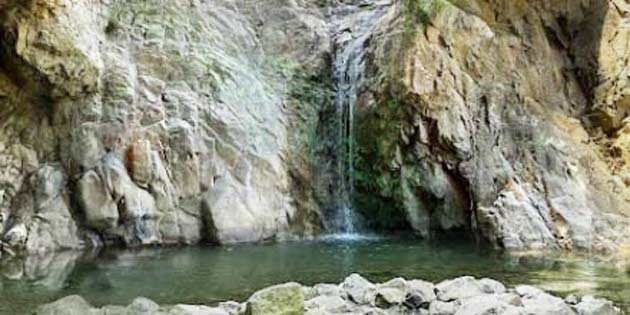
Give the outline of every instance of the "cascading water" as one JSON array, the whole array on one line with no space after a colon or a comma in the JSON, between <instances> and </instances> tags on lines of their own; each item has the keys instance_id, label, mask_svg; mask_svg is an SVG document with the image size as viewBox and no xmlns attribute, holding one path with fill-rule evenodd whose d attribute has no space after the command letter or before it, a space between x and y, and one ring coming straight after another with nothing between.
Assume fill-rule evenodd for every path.
<instances>
[{"instance_id":1,"label":"cascading water","mask_svg":"<svg viewBox=\"0 0 630 315\"><path fill-rule=\"evenodd\" d=\"M336 176L337 182L335 210L329 223L329 230L335 234L348 235L358 234L361 230L361 219L357 212L353 209L352 200L354 189L353 177L354 173L355 148L355 107L362 88L363 76L367 46L380 18L384 15L386 7L391 3L387 1L354 1L353 3L340 9L342 17L336 26L338 30L334 38L336 50L334 66L335 97L337 130L336 149Z\"/></svg>"}]
</instances>

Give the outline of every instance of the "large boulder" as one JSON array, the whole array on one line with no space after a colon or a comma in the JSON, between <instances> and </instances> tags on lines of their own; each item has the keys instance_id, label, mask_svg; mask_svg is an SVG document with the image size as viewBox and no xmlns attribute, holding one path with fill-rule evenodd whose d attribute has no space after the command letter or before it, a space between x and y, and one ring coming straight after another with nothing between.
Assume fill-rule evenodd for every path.
<instances>
[{"instance_id":1,"label":"large boulder","mask_svg":"<svg viewBox=\"0 0 630 315\"><path fill-rule=\"evenodd\" d=\"M522 296L521 300L525 311L529 314L552 315L552 314L563 315L574 315L575 313L570 306L565 303L563 299L551 295L543 292L535 294Z\"/></svg>"},{"instance_id":2,"label":"large boulder","mask_svg":"<svg viewBox=\"0 0 630 315\"><path fill-rule=\"evenodd\" d=\"M615 307L612 302L604 299L595 298L592 296L584 296L580 302L576 306L575 304L575 309L578 315L617 315L621 313L620 310Z\"/></svg>"},{"instance_id":3,"label":"large boulder","mask_svg":"<svg viewBox=\"0 0 630 315\"><path fill-rule=\"evenodd\" d=\"M336 284L323 283L319 284L316 284L313 288L315 291L317 295L321 295L336 296L346 297L346 294L344 290L338 285Z\"/></svg>"},{"instance_id":4,"label":"large boulder","mask_svg":"<svg viewBox=\"0 0 630 315\"><path fill-rule=\"evenodd\" d=\"M443 281L435 286L436 293L439 300L446 302L457 300L480 295L486 293L480 283L474 277L468 276L463 276L455 279Z\"/></svg>"},{"instance_id":5,"label":"large boulder","mask_svg":"<svg viewBox=\"0 0 630 315\"><path fill-rule=\"evenodd\" d=\"M489 294L501 294L506 292L506 288L505 285L500 282L493 279L485 278L481 278L483 279L478 280L478 283L481 287L481 289L484 293Z\"/></svg>"},{"instance_id":6,"label":"large boulder","mask_svg":"<svg viewBox=\"0 0 630 315\"><path fill-rule=\"evenodd\" d=\"M133 314L142 315L147 315L156 313L159 309L159 305L155 302L147 298L141 297L137 297L139 298L135 298L127 308L128 312Z\"/></svg>"},{"instance_id":7,"label":"large boulder","mask_svg":"<svg viewBox=\"0 0 630 315\"><path fill-rule=\"evenodd\" d=\"M68 195L68 189L66 185L66 178L63 171L59 167L47 166L42 166L36 173L32 175L32 182L35 192L32 203L25 204L31 209L23 209L24 212L34 214L29 218L25 218L28 226L29 235L26 244L26 250L30 253L37 253L41 254L56 250L71 249L81 249L84 245L79 234L79 229L70 210Z\"/></svg>"},{"instance_id":8,"label":"large boulder","mask_svg":"<svg viewBox=\"0 0 630 315\"><path fill-rule=\"evenodd\" d=\"M497 295L491 294L477 296L464 300L455 313L455 315L488 315L492 314L513 315L524 315L528 314L522 309L503 301Z\"/></svg>"},{"instance_id":9,"label":"large boulder","mask_svg":"<svg viewBox=\"0 0 630 315\"><path fill-rule=\"evenodd\" d=\"M342 289L344 289L348 296L350 300L358 304L372 304L375 302L376 294L376 286L358 274L354 273L356 274L352 274L345 279L341 285Z\"/></svg>"},{"instance_id":10,"label":"large boulder","mask_svg":"<svg viewBox=\"0 0 630 315\"><path fill-rule=\"evenodd\" d=\"M381 284L377 285L376 300L376 305L399 305L406 301L408 289L408 285L405 279L401 278L395 278L391 280Z\"/></svg>"},{"instance_id":11,"label":"large boulder","mask_svg":"<svg viewBox=\"0 0 630 315\"><path fill-rule=\"evenodd\" d=\"M204 306L202 305L190 305L178 304L173 307L168 311L167 315L230 315L226 311L220 308Z\"/></svg>"},{"instance_id":12,"label":"large boulder","mask_svg":"<svg viewBox=\"0 0 630 315\"><path fill-rule=\"evenodd\" d=\"M159 243L161 240L157 223L159 216L154 197L146 190L140 187L131 179L125 166L118 156L111 153L106 155L99 163L96 171L90 171L83 176L78 184L80 200L83 208L87 227L97 230L107 238L116 237L120 238L129 246Z\"/></svg>"},{"instance_id":13,"label":"large boulder","mask_svg":"<svg viewBox=\"0 0 630 315\"><path fill-rule=\"evenodd\" d=\"M7 231L4 236L4 240L5 244L13 248L23 248L26 242L28 235L28 231L26 225L22 223L18 223L20 224L16 224Z\"/></svg>"},{"instance_id":14,"label":"large boulder","mask_svg":"<svg viewBox=\"0 0 630 315\"><path fill-rule=\"evenodd\" d=\"M409 305L413 308L418 308L422 307L425 308L431 303L436 300L435 287L433 283L421 280L414 279L407 282L408 286L408 291L405 303Z\"/></svg>"},{"instance_id":15,"label":"large boulder","mask_svg":"<svg viewBox=\"0 0 630 315\"><path fill-rule=\"evenodd\" d=\"M104 184L101 179L95 171L89 171L80 179L78 183L79 199L84 211L86 223L87 227L102 231L114 228L118 225L119 215L117 206L111 195Z\"/></svg>"},{"instance_id":16,"label":"large boulder","mask_svg":"<svg viewBox=\"0 0 630 315\"><path fill-rule=\"evenodd\" d=\"M72 295L63 298L52 303L41 306L35 311L35 315L83 315L98 314L98 310L94 308L86 301L81 297L77 295Z\"/></svg>"},{"instance_id":17,"label":"large boulder","mask_svg":"<svg viewBox=\"0 0 630 315\"><path fill-rule=\"evenodd\" d=\"M296 283L289 283L273 286L256 292L247 300L247 309L246 313L249 315L302 315L304 312L304 299L302 293L301 286Z\"/></svg>"},{"instance_id":18,"label":"large boulder","mask_svg":"<svg viewBox=\"0 0 630 315\"><path fill-rule=\"evenodd\" d=\"M454 315L457 311L461 305L461 302L457 301L447 302L437 300L430 304L429 309L429 314L432 315Z\"/></svg>"},{"instance_id":19,"label":"large boulder","mask_svg":"<svg viewBox=\"0 0 630 315\"><path fill-rule=\"evenodd\" d=\"M226 244L244 242L250 242L270 238L287 225L286 218L274 218L272 214L258 211L271 205L263 203L268 200L263 191L259 191L244 186L236 180L227 175L215 183L215 187L204 195L202 203L202 214L205 219L206 234L212 240L221 244Z\"/></svg>"},{"instance_id":20,"label":"large boulder","mask_svg":"<svg viewBox=\"0 0 630 315\"><path fill-rule=\"evenodd\" d=\"M333 295L321 295L316 297L305 302L305 306L308 312L316 312L318 311L332 313L343 313L349 311L351 308L344 299L339 296Z\"/></svg>"}]
</instances>

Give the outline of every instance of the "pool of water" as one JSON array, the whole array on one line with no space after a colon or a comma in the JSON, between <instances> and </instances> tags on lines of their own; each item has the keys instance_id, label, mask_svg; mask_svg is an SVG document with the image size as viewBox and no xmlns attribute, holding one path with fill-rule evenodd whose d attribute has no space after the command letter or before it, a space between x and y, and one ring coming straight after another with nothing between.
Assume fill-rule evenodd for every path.
<instances>
[{"instance_id":1,"label":"pool of water","mask_svg":"<svg viewBox=\"0 0 630 315\"><path fill-rule=\"evenodd\" d=\"M562 295L572 293L604 296L628 307L630 303L630 276L612 265L592 259L548 255L542 258L507 256L481 250L469 243L440 242L436 244L410 239L400 239L331 237L320 241L220 247L201 247L137 250L106 250L99 253L61 253L41 258L3 260L0 266L0 314L26 314L36 306L70 294L79 294L95 305L112 304L128 304L135 296L145 296L163 304L182 303L199 303L208 304L229 299L244 300L253 292L263 287L287 281L296 281L306 284L325 282L338 283L351 272L358 272L375 282L387 280L394 277L420 278L435 282L462 275L473 275L479 277L491 277L509 284L534 284Z\"/></svg>"}]
</instances>

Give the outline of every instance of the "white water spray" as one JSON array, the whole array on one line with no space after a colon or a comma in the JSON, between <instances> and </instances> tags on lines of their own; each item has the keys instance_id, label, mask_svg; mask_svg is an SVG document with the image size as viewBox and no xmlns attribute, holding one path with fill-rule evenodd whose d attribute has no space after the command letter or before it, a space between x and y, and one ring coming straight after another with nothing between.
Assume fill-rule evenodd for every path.
<instances>
[{"instance_id":1,"label":"white water spray","mask_svg":"<svg viewBox=\"0 0 630 315\"><path fill-rule=\"evenodd\" d=\"M354 165L356 150L355 127L355 109L362 87L367 47L380 18L384 15L388 3L364 3L360 5L349 6L353 11L342 18L337 26L338 32L334 38L336 49L334 68L334 79L336 91L336 96L335 100L338 129L337 140L337 185L336 207L330 226L331 232L344 235L355 235L361 231L361 218L352 207L352 196L354 192Z\"/></svg>"}]
</instances>

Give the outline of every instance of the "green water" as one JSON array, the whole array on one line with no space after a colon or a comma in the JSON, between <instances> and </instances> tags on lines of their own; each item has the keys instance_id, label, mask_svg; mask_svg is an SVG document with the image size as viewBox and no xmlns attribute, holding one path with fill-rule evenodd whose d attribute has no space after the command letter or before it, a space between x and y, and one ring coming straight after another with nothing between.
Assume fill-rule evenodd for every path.
<instances>
[{"instance_id":1,"label":"green water","mask_svg":"<svg viewBox=\"0 0 630 315\"><path fill-rule=\"evenodd\" d=\"M208 304L229 299L243 300L256 290L269 285L290 281L312 284L320 282L339 282L350 273L358 272L373 281L382 281L398 276L427 279L435 282L462 275L473 275L479 277L491 277L509 284L534 284L563 295L570 293L599 295L630 306L630 276L608 264L583 258L552 257L536 258L511 257L478 250L472 243L441 243L437 245L410 239L381 239L377 240L304 242L223 247L200 247L144 250L136 251L109 250L96 254L63 253L41 259L3 261L0 268L0 314L26 314L37 305L71 294L79 294L95 305L112 304L128 304L135 296L146 296L160 303L199 303Z\"/></svg>"}]
</instances>

